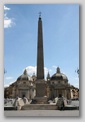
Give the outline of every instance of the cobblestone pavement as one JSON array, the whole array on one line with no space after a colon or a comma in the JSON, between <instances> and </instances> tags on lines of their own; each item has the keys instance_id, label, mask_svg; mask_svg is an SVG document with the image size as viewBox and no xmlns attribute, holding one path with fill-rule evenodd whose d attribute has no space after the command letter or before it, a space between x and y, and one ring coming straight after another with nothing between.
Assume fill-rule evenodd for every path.
<instances>
[{"instance_id":1,"label":"cobblestone pavement","mask_svg":"<svg viewBox=\"0 0 85 122\"><path fill-rule=\"evenodd\" d=\"M42 117L47 116L65 116L69 117L72 116L70 117L79 116L79 110L67 110L63 111L55 110L26 110L24 111L4 111L4 115L7 116L12 116L10 117L14 116L12 117L17 116L44 116Z\"/></svg>"}]
</instances>

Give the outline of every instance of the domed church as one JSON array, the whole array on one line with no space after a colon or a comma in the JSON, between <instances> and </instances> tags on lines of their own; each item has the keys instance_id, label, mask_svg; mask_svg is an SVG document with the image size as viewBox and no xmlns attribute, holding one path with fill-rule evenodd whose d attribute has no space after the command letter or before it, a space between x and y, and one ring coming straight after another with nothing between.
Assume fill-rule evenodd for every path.
<instances>
[{"instance_id":1,"label":"domed church","mask_svg":"<svg viewBox=\"0 0 85 122\"><path fill-rule=\"evenodd\" d=\"M8 93L6 89L6 95L5 96L13 98L16 98L17 96L21 98L24 96L29 99L33 99L35 96L36 92L35 88L35 84L36 76L34 76L34 73L32 77L29 76L26 70L27 69L25 69L22 75L18 77L16 81L9 86L8 91Z\"/></svg>"},{"instance_id":2,"label":"domed church","mask_svg":"<svg viewBox=\"0 0 85 122\"><path fill-rule=\"evenodd\" d=\"M69 83L68 84L68 79L66 75L62 73L61 72L59 67L58 66L56 72L54 75L53 74L51 78L48 72L47 81L49 88L49 99L54 99L54 98L59 96L60 93L63 97L64 97L68 99L72 98L71 97L71 92L70 91L71 87Z\"/></svg>"}]
</instances>

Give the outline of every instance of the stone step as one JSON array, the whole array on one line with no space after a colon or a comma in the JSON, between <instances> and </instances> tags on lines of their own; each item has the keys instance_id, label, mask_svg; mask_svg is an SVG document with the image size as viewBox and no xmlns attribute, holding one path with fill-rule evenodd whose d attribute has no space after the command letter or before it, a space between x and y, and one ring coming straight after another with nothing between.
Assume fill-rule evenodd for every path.
<instances>
[{"instance_id":1,"label":"stone step","mask_svg":"<svg viewBox=\"0 0 85 122\"><path fill-rule=\"evenodd\" d=\"M6 111L13 110L17 110L17 108L13 106L5 106L4 109Z\"/></svg>"},{"instance_id":2,"label":"stone step","mask_svg":"<svg viewBox=\"0 0 85 122\"><path fill-rule=\"evenodd\" d=\"M26 105L22 106L21 110L57 110L57 106L56 105L44 104L29 104L31 105Z\"/></svg>"},{"instance_id":3,"label":"stone step","mask_svg":"<svg viewBox=\"0 0 85 122\"><path fill-rule=\"evenodd\" d=\"M58 107L56 105L50 104L28 104L23 106L22 106L21 110L58 110ZM79 106L66 106L65 105L64 110L79 110ZM7 106L3 108L5 109L3 110L7 110L5 111L10 110L17 110L17 108L15 107Z\"/></svg>"},{"instance_id":4,"label":"stone step","mask_svg":"<svg viewBox=\"0 0 85 122\"><path fill-rule=\"evenodd\" d=\"M71 106L67 107L69 106L65 106L64 110L79 110L79 106L72 106L74 107Z\"/></svg>"}]
</instances>

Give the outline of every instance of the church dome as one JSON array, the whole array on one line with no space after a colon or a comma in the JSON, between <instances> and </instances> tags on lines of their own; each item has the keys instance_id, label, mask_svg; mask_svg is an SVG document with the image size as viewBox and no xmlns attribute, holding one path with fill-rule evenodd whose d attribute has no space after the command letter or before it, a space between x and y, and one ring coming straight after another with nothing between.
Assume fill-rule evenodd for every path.
<instances>
[{"instance_id":1,"label":"church dome","mask_svg":"<svg viewBox=\"0 0 85 122\"><path fill-rule=\"evenodd\" d=\"M25 69L22 75L17 78L17 81L24 80L29 80L30 78L27 73L26 69Z\"/></svg>"},{"instance_id":2,"label":"church dome","mask_svg":"<svg viewBox=\"0 0 85 122\"><path fill-rule=\"evenodd\" d=\"M66 81L68 82L68 79L66 75L60 72L60 68L58 67L57 66L57 71L51 78L51 80L55 80Z\"/></svg>"}]
</instances>

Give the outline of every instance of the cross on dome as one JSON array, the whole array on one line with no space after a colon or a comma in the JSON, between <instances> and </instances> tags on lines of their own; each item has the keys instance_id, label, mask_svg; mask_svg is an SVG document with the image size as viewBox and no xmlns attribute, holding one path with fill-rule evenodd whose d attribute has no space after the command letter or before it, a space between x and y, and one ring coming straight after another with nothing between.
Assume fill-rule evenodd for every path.
<instances>
[{"instance_id":1,"label":"cross on dome","mask_svg":"<svg viewBox=\"0 0 85 122\"><path fill-rule=\"evenodd\" d=\"M39 18L41 18L41 14L43 13L39 12Z\"/></svg>"}]
</instances>

